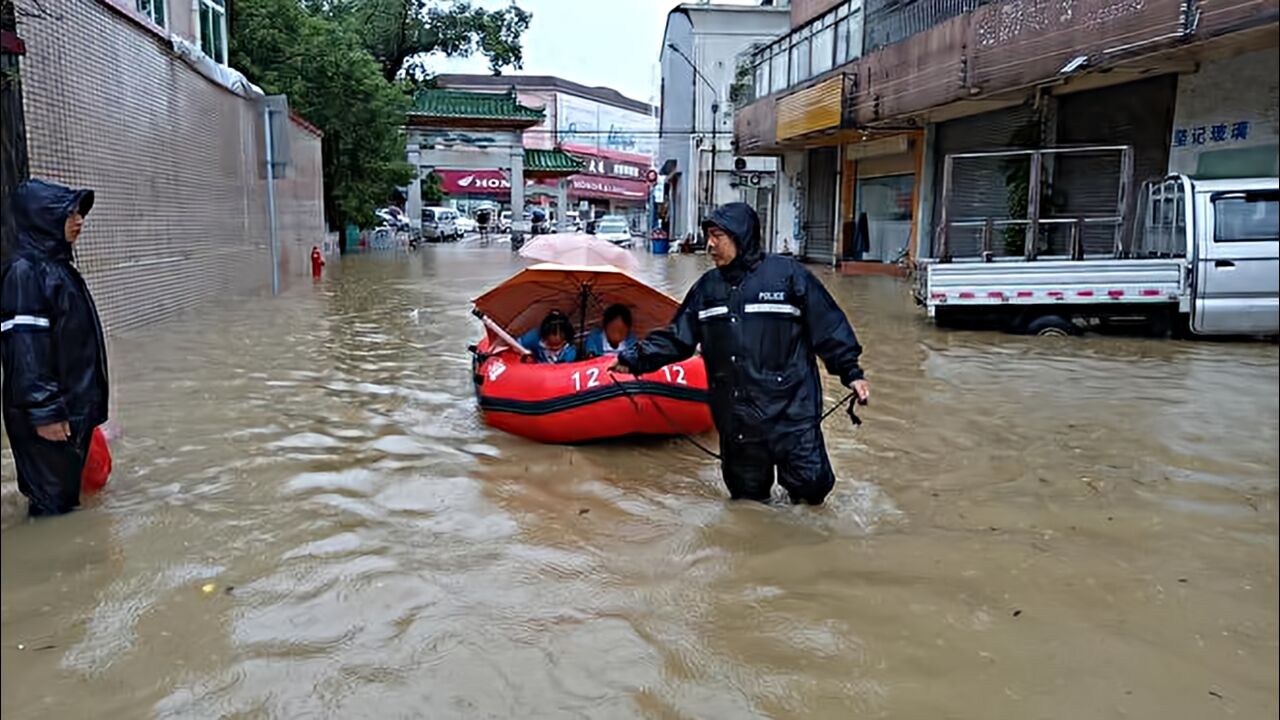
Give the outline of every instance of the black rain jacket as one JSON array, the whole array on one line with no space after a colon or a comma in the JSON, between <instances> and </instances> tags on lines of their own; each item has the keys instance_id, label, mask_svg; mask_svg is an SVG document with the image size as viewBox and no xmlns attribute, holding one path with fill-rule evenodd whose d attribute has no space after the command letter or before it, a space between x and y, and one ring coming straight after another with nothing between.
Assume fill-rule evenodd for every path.
<instances>
[{"instance_id":1,"label":"black rain jacket","mask_svg":"<svg viewBox=\"0 0 1280 720\"><path fill-rule=\"evenodd\" d=\"M801 264L789 258L762 254L759 221L755 211L746 203L731 203L715 210L702 227L720 227L734 239L738 256L727 266L706 272L690 289L669 327L655 332L619 356L619 361L640 375L692 356L699 345L708 371L711 409L720 436L741 442L762 440L776 434L813 427L819 424L823 398L815 355L847 386L864 375L858 363L862 350L847 317L823 285Z\"/></svg>"},{"instance_id":2,"label":"black rain jacket","mask_svg":"<svg viewBox=\"0 0 1280 720\"><path fill-rule=\"evenodd\" d=\"M77 190L38 180L28 180L13 191L9 207L16 227L16 248L2 260L0 298L0 359L3 363L3 408L5 424L20 423L30 428L63 421L96 426L106 421L108 405L108 376L105 343L98 312L82 276L73 265L72 246L66 242L64 226L73 209L86 216L95 199L92 190Z\"/></svg>"}]
</instances>

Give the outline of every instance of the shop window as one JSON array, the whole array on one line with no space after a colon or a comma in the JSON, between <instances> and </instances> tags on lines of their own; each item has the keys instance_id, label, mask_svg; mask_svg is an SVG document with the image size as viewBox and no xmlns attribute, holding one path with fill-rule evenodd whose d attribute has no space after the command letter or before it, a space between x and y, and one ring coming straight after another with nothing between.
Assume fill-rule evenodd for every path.
<instances>
[{"instance_id":1,"label":"shop window","mask_svg":"<svg viewBox=\"0 0 1280 720\"><path fill-rule=\"evenodd\" d=\"M855 259L884 262L895 262L906 254L911 242L911 234L914 175L903 174L859 179L855 200L857 211L866 215L865 234L859 231L854 239L854 255Z\"/></svg>"}]
</instances>

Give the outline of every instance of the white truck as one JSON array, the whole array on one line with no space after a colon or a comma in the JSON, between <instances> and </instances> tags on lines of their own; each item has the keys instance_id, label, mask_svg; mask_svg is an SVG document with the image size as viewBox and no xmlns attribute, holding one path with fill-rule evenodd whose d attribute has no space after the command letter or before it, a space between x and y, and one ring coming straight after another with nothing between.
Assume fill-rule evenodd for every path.
<instances>
[{"instance_id":1,"label":"white truck","mask_svg":"<svg viewBox=\"0 0 1280 720\"><path fill-rule=\"evenodd\" d=\"M933 257L917 260L915 298L939 325L993 327L1033 335L1073 335L1090 329L1137 328L1160 335L1174 332L1208 336L1276 336L1280 331L1280 178L1193 180L1179 174L1144 184L1135 203L1128 200L1133 150L1120 146L1008 151L957 154L945 158L942 212ZM1106 154L1117 153L1122 171L1113 213L1060 217L1040 213L1040 196L1052 192L1040 178L1048 166L1070 153ZM1026 209L1025 218L964 216L949 210L954 168L966 160L1028 162L1030 172L1024 178ZM1107 251L1098 253L1100 232ZM955 255L957 245L966 253Z\"/></svg>"}]
</instances>

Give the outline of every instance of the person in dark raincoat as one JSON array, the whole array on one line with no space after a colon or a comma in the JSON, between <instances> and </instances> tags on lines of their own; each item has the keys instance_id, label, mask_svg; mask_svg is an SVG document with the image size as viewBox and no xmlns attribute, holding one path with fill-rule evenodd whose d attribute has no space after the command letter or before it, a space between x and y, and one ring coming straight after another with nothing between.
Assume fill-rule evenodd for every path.
<instances>
[{"instance_id":1,"label":"person in dark raincoat","mask_svg":"<svg viewBox=\"0 0 1280 720\"><path fill-rule=\"evenodd\" d=\"M82 473L94 428L107 420L108 378L104 337L97 310L84 280L73 264L73 248L95 199L92 190L75 190L39 180L28 180L15 189L9 202L16 230L15 250L4 258L0 294L0 360L3 364L3 418L14 456L20 490L29 500L29 513L34 516L63 514L79 505Z\"/></svg>"},{"instance_id":2,"label":"person in dark raincoat","mask_svg":"<svg viewBox=\"0 0 1280 720\"><path fill-rule=\"evenodd\" d=\"M614 370L643 375L692 356L700 344L708 374L712 415L719 434L723 477L732 498L768 501L775 475L794 503L821 504L836 480L827 456L820 424L823 396L815 355L865 404L870 390L859 364L862 349L846 316L823 285L801 264L789 258L762 254L759 220L755 211L745 203L732 203L717 209L702 225L716 268L703 275L689 291L670 325L619 354Z\"/></svg>"}]
</instances>

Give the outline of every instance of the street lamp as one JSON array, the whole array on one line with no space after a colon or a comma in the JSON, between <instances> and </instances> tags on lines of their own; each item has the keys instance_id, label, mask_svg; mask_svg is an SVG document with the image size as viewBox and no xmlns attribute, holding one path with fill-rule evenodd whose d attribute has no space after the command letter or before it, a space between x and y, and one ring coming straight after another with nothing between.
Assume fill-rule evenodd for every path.
<instances>
[{"instance_id":1,"label":"street lamp","mask_svg":"<svg viewBox=\"0 0 1280 720\"><path fill-rule=\"evenodd\" d=\"M696 77L706 84L713 94L713 98L711 106L711 142L712 148L710 174L707 196L708 205L714 208L715 202L716 165L718 153L717 138L717 114L719 110L719 102L718 91L715 85L702 74L692 60L679 48L673 43L668 43L667 47L687 63L693 71Z\"/></svg>"}]
</instances>

